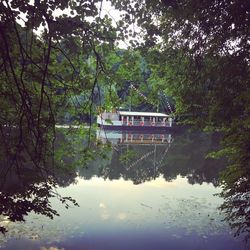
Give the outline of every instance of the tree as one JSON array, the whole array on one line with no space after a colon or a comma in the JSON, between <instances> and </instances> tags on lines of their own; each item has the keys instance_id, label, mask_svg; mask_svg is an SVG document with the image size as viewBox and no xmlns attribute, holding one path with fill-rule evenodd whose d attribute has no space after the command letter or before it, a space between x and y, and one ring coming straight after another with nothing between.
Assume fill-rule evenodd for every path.
<instances>
[{"instance_id":1,"label":"tree","mask_svg":"<svg viewBox=\"0 0 250 250\"><path fill-rule=\"evenodd\" d=\"M78 108L78 112L87 113L92 112L93 93L98 80L104 69L97 47L113 48L115 40L118 35L111 23L111 19L106 15L101 17L102 1L36 1L32 3L25 1L1 1L0 6L0 16L1 20L0 29L0 36L1 52L0 56L1 86L1 109L0 124L1 136L5 145L5 151L2 155L7 155L13 163L19 165L21 154L31 155L35 152L34 163L38 164L46 159L46 154L53 154L53 144L55 136L55 124L61 107L67 105L74 96L82 94L86 96L84 103ZM72 13L56 15L57 11ZM37 35L38 28L42 30L41 35Z\"/></svg>"},{"instance_id":2,"label":"tree","mask_svg":"<svg viewBox=\"0 0 250 250\"><path fill-rule=\"evenodd\" d=\"M113 48L116 39L119 35L119 31L112 26L111 20L107 15L101 16L102 1L36 1L32 2L22 1L0 1L0 103L1 107L0 118L0 132L1 136L0 151L1 176L4 180L8 173L15 172L20 178L27 168L35 169L36 176L39 180L35 183L26 183L24 189L16 192L0 192L1 205L0 209L2 214L7 215L12 220L23 220L23 216L32 211L44 214L51 217L57 214L50 206L49 197L58 197L63 203L68 199L55 195L54 189L58 182L51 177L45 178L46 174L63 169L67 162L67 167L75 165L74 161L88 160L91 156L90 144L86 142L93 137L92 131L83 128L78 131L85 139L86 147L81 148L77 147L77 151L82 153L83 157L75 159L70 163L66 154L74 155L76 149L75 138L68 138L66 147L67 151L58 149L55 142L58 135L55 128L56 122L62 113L63 108L67 108L69 113L74 115L78 113L87 114L93 112L93 95L99 79L105 71L100 53L102 49L109 50ZM84 96L83 102L78 105L73 101L78 101L77 96ZM61 11L62 15L57 15L57 11Z\"/></svg>"},{"instance_id":3,"label":"tree","mask_svg":"<svg viewBox=\"0 0 250 250\"><path fill-rule=\"evenodd\" d=\"M230 161L228 168L224 173L221 182L224 188L222 195L225 199L225 206L228 217L234 221L234 225L240 224L239 231L249 235L249 200L250 166L250 129L249 125L250 105L249 70L249 55L250 51L249 36L249 29L250 7L249 1L243 0L225 1L197 1L193 0L153 1L131 1L125 7L125 1L112 0L113 4L118 8L126 12L123 19L130 24L135 23L142 29L144 39L139 47L144 53L148 52L149 58L154 70L151 81L153 85L155 79L160 79L161 88L167 92L171 93L176 103L177 114L182 115L186 123L190 123L206 130L223 132L224 138L222 142L223 148L216 153L210 153L211 157L227 156ZM241 211L236 213L233 211Z\"/></svg>"},{"instance_id":4,"label":"tree","mask_svg":"<svg viewBox=\"0 0 250 250\"><path fill-rule=\"evenodd\" d=\"M250 143L249 116L250 109L249 76L249 18L250 8L248 0L218 1L173 0L169 1L143 0L111 0L112 4L118 9L123 11L123 19L112 25L112 20L106 15L101 15L102 0L83 1L36 1L32 3L25 1L7 1L0 2L0 38L1 104L5 111L0 114L0 130L5 147L0 156L7 155L10 161L18 166L24 155L37 155L31 160L38 165L47 157L48 151L53 156L53 144L55 136L55 123L58 105L65 105L65 97L84 96L80 109L83 113L93 113L93 99L99 84L107 85L115 72L106 67L104 57L112 50L117 39L131 37L130 45L136 50L141 51L152 71L148 81L152 85L150 94L154 100L160 89L167 95L171 94L175 101L177 114L185 116L186 122L211 131L219 131L224 132L223 149L215 154L209 154L213 157L225 155L232 161L221 182L225 188L223 195L229 201L228 206L232 212L238 203L231 199L234 194L226 190L234 190L237 194L238 185L249 182ZM143 79L137 75L138 70L129 75L124 64L120 73L124 78L137 77L139 82ZM108 103L119 103L114 89L110 88ZM133 24L138 26L142 35L142 41L136 36L139 32L133 29ZM246 218L243 231L249 231L249 217ZM35 35L34 31L44 26L41 36ZM247 184L242 188L248 196L250 190ZM54 15L58 10L69 14ZM119 88L117 82L107 86L114 86ZM80 108L71 102L68 106ZM107 68L111 76L107 77ZM23 18L22 26L18 25ZM137 69L139 64L135 63Z\"/></svg>"}]
</instances>

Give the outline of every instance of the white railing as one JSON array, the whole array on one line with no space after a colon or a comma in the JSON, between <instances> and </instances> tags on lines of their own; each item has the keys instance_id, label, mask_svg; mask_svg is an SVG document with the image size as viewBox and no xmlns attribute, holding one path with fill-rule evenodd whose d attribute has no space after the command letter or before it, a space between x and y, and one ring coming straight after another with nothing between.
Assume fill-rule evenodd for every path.
<instances>
[{"instance_id":1,"label":"white railing","mask_svg":"<svg viewBox=\"0 0 250 250\"><path fill-rule=\"evenodd\" d=\"M172 142L172 138L170 134L135 134L125 133L127 134L123 134L119 141L121 143L125 143L144 144L148 144L153 142L156 143L170 143Z\"/></svg>"},{"instance_id":2,"label":"white railing","mask_svg":"<svg viewBox=\"0 0 250 250\"><path fill-rule=\"evenodd\" d=\"M135 120L131 121L133 120L126 121L128 120L124 120L122 123L122 125L127 126L143 126L141 127L145 126L160 127L170 127L172 126L172 122L167 121L163 122L165 121L158 122L148 121Z\"/></svg>"}]
</instances>

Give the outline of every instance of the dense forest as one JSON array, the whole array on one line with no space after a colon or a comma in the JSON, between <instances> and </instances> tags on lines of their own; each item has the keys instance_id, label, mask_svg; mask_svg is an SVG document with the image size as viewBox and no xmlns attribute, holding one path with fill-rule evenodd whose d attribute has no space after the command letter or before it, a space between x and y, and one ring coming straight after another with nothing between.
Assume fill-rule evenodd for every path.
<instances>
[{"instance_id":1,"label":"dense forest","mask_svg":"<svg viewBox=\"0 0 250 250\"><path fill-rule=\"evenodd\" d=\"M56 124L66 124L90 125L79 132L87 146L81 152L83 159L76 160L85 162L93 158L93 153L99 152L105 158L106 146L102 151L94 150L89 139L93 138L94 118L98 112L129 106L142 110L160 110L174 115L182 123L191 125L205 131L223 133L220 151L212 151L206 156L213 158L227 157L229 166L221 175L220 183L223 188L221 195L226 200L221 208L226 211L232 227L236 227L236 235L245 232L249 235L250 211L249 212L250 189L250 115L249 60L250 46L249 40L250 4L247 0L220 1L170 0L155 1L111 0L110 2L99 0L88 0L70 1L66 0L44 1L7 0L0 2L0 131L1 135L0 154L1 166L7 165L20 171L28 164L33 164L41 171L48 167L53 168L62 163L65 150L74 156L77 140L71 140L72 145L68 142L59 150L56 144ZM8 198L0 196L0 210L7 214L6 207L1 207ZM108 6L116 10L120 17L114 17L106 10ZM2 175L9 170L1 170ZM166 104L170 102L170 110ZM19 220L13 216L12 220Z\"/></svg>"}]
</instances>

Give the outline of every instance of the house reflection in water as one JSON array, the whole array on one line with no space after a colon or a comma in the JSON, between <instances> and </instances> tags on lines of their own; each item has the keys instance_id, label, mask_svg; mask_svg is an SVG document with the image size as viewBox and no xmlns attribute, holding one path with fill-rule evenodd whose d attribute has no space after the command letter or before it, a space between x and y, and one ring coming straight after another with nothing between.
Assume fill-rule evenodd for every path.
<instances>
[{"instance_id":1,"label":"house reflection in water","mask_svg":"<svg viewBox=\"0 0 250 250\"><path fill-rule=\"evenodd\" d=\"M164 144L162 145L170 144L173 140L171 134L164 134L166 133L157 134L143 131L143 133L139 133L138 131L132 132L134 131L115 131L107 130L99 129L101 130L97 130L97 140L103 143L108 143L108 142L115 145L116 144L128 144L145 145Z\"/></svg>"},{"instance_id":2,"label":"house reflection in water","mask_svg":"<svg viewBox=\"0 0 250 250\"><path fill-rule=\"evenodd\" d=\"M162 175L158 168L163 168L166 164L168 152L173 140L171 134L163 133L159 134L155 134L150 131L128 131L121 130L119 131L104 130L102 129L97 131L97 141L103 144L111 143L113 150L109 162L99 170L105 178L116 179L122 178L126 180L132 180L133 184L137 185L154 179Z\"/></svg>"}]
</instances>

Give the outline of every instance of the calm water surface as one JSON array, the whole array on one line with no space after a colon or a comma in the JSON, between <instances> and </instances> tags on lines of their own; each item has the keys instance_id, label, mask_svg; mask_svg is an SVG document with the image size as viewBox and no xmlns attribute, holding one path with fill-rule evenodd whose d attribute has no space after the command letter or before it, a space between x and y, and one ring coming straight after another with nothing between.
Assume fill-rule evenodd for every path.
<instances>
[{"instance_id":1,"label":"calm water surface","mask_svg":"<svg viewBox=\"0 0 250 250\"><path fill-rule=\"evenodd\" d=\"M67 210L58 199L51 199L52 206L60 215L52 220L44 216L31 213L27 216L25 224L20 222L15 223L2 219L1 223L7 227L8 231L5 236L0 235L0 245L2 249L135 249L246 249L240 238L234 238L229 225L223 221L224 215L217 209L223 200L214 194L221 192L218 182L219 171L223 169L225 164L221 161L209 160L204 159L205 154L210 150L215 148L218 140L217 136L211 136L200 133L185 133L173 135L163 134L138 134L110 132L105 133L101 131L98 135L98 139L103 142L111 141L113 150L109 152L106 159L97 158L89 163L87 168L77 168L74 177L63 182L65 184L58 185L57 192L63 196L69 196L75 199L80 207L71 205Z\"/></svg>"}]
</instances>

